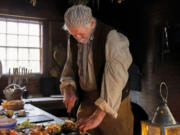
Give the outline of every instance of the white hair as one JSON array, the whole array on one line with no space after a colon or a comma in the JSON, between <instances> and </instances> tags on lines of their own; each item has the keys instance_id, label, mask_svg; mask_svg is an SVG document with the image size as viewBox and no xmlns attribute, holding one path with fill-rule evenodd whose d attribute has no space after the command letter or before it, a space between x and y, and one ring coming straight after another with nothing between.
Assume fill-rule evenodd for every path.
<instances>
[{"instance_id":1,"label":"white hair","mask_svg":"<svg viewBox=\"0 0 180 135\"><path fill-rule=\"evenodd\" d=\"M66 26L75 27L83 26L89 23L92 17L92 13L91 8L87 7L89 6L81 5L75 5L73 6L68 9L67 10L65 13L64 18L65 24Z\"/></svg>"}]
</instances>

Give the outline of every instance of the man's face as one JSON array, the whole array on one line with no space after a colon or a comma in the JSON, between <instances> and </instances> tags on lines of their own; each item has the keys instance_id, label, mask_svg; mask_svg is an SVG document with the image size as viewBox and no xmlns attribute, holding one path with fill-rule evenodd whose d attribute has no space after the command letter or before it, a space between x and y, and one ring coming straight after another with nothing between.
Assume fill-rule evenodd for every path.
<instances>
[{"instance_id":1,"label":"man's face","mask_svg":"<svg viewBox=\"0 0 180 135\"><path fill-rule=\"evenodd\" d=\"M83 44L87 44L89 40L94 27L94 23L92 22L90 22L90 23L84 26L75 27L71 27L67 26L69 32L78 42Z\"/></svg>"},{"instance_id":2,"label":"man's face","mask_svg":"<svg viewBox=\"0 0 180 135\"><path fill-rule=\"evenodd\" d=\"M78 42L83 44L87 44L87 43L89 40L91 33L90 27L89 29L87 26L81 26L79 27L68 27L68 29L70 33Z\"/></svg>"}]
</instances>

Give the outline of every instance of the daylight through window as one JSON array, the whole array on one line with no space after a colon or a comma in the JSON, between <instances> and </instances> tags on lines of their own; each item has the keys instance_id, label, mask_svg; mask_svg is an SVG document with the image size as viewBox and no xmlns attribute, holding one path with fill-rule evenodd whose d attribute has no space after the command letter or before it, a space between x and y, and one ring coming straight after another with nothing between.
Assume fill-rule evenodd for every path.
<instances>
[{"instance_id":1,"label":"daylight through window","mask_svg":"<svg viewBox=\"0 0 180 135\"><path fill-rule=\"evenodd\" d=\"M15 67L24 67L32 70L33 73L42 73L41 66L42 61L41 63L42 44L42 25L40 21L25 20L19 19L0 18L0 59L2 62L3 69L3 73L6 74L10 71L8 70L11 69Z\"/></svg>"}]
</instances>

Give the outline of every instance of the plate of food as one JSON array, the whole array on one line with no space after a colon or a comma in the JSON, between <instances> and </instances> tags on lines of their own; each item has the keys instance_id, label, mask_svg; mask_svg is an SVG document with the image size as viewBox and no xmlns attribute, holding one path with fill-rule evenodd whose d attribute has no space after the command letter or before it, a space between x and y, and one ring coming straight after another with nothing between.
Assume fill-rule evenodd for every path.
<instances>
[{"instance_id":1,"label":"plate of food","mask_svg":"<svg viewBox=\"0 0 180 135\"><path fill-rule=\"evenodd\" d=\"M17 117L23 117L27 116L28 112L27 113L24 109L20 109L22 110L19 110L14 113L16 116Z\"/></svg>"},{"instance_id":2,"label":"plate of food","mask_svg":"<svg viewBox=\"0 0 180 135\"><path fill-rule=\"evenodd\" d=\"M62 133L64 133L66 135L91 135L87 132L80 132L77 125L76 124L76 123L70 120L65 120L64 124L62 126Z\"/></svg>"},{"instance_id":3,"label":"plate of food","mask_svg":"<svg viewBox=\"0 0 180 135\"><path fill-rule=\"evenodd\" d=\"M90 135L90 134L86 132L82 133L80 133L78 128L75 122L74 122L70 120L65 120L64 123L56 123L55 121L48 123L45 124L41 123L31 123L29 119L27 119L27 120L21 123L22 124L17 124L15 128L14 129L15 131L19 133L23 133L23 135Z\"/></svg>"},{"instance_id":4,"label":"plate of food","mask_svg":"<svg viewBox=\"0 0 180 135\"><path fill-rule=\"evenodd\" d=\"M32 135L90 135L90 134L86 132L82 133L80 133L78 128L76 124L77 123L72 122L74 121L69 120L65 120L63 124L61 123L50 123L46 125L37 125L32 128L29 129L29 134Z\"/></svg>"}]
</instances>

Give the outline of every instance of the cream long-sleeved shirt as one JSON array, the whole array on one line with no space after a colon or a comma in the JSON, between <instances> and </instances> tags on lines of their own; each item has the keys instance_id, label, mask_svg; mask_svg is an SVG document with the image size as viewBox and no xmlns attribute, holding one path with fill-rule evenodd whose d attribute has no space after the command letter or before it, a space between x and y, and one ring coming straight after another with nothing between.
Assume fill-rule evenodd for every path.
<instances>
[{"instance_id":1,"label":"cream long-sleeved shirt","mask_svg":"<svg viewBox=\"0 0 180 135\"><path fill-rule=\"evenodd\" d=\"M132 62L132 58L129 49L129 42L127 38L127 37L120 33L119 33L115 30L111 30L108 34L106 42L105 53L106 61L103 76L101 90L100 97L95 101L95 105L96 105L100 108L107 113L111 115L115 118L117 118L117 112L121 103L122 91L125 86L128 79L128 69L130 65ZM62 73L61 79L61 83L60 87L62 92L66 86L70 84L71 85L76 89L76 87L73 70L72 67L72 58L70 47L68 43L68 45L67 59ZM80 81L80 85L82 89L86 91L90 91L95 89L97 88L95 78L93 62L93 57L92 46L88 55L88 78L86 83L84 83L84 79L80 74L80 69L79 71ZM77 60L78 67L80 67L80 62L81 61ZM78 53L83 50L81 49L83 48L78 48ZM80 55L77 56L80 57ZM82 69L85 70L87 69Z\"/></svg>"}]
</instances>

